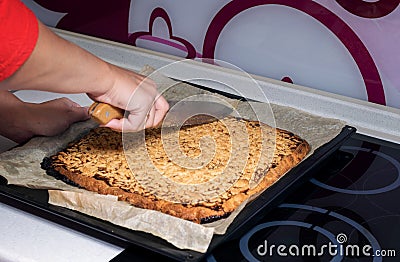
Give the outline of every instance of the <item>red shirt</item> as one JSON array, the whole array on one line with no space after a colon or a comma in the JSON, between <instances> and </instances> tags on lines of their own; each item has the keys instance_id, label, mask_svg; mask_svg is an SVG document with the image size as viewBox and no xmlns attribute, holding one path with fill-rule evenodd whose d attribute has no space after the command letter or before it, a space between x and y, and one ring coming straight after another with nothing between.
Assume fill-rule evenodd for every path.
<instances>
[{"instance_id":1,"label":"red shirt","mask_svg":"<svg viewBox=\"0 0 400 262\"><path fill-rule=\"evenodd\" d=\"M28 59L34 48L38 37L38 23L36 18L32 11L30 11L20 0L0 0L0 81L1 81L12 75Z\"/></svg>"}]
</instances>

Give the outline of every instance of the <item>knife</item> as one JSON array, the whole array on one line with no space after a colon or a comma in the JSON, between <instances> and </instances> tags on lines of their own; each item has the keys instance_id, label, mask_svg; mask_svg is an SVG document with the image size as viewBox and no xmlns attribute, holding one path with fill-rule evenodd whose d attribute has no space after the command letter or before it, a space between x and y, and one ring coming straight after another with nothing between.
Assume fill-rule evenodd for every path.
<instances>
[{"instance_id":1,"label":"knife","mask_svg":"<svg viewBox=\"0 0 400 262\"><path fill-rule=\"evenodd\" d=\"M208 101L188 101L169 101L170 108L163 120L162 125L164 127L188 126L199 125L216 121L229 115L234 110L227 105L220 103ZM94 120L103 125L107 124L110 120L123 118L125 114L124 110L102 102L94 102L89 109L89 114Z\"/></svg>"}]
</instances>

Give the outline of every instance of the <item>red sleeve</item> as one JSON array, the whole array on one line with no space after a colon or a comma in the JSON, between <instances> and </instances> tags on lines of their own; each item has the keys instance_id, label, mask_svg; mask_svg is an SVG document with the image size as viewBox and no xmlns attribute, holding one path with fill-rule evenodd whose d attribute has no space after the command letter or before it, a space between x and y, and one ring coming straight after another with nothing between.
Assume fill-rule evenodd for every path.
<instances>
[{"instance_id":1,"label":"red sleeve","mask_svg":"<svg viewBox=\"0 0 400 262\"><path fill-rule=\"evenodd\" d=\"M31 11L19 0L0 0L0 81L1 81L12 75L28 58L34 49L38 36L38 23L36 18L32 11Z\"/></svg>"}]
</instances>

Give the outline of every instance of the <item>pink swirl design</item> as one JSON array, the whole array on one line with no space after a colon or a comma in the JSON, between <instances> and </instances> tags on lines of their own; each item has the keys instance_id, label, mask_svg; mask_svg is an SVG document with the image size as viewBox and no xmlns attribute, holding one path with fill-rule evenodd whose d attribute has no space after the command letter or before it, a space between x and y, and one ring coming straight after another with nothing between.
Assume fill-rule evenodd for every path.
<instances>
[{"instance_id":1,"label":"pink swirl design","mask_svg":"<svg viewBox=\"0 0 400 262\"><path fill-rule=\"evenodd\" d=\"M187 55L186 58L191 59L198 57L201 57L201 55L197 53L194 47L191 43L184 39L173 35L172 28L172 24L170 19L166 11L159 7L154 9L150 16L149 25L149 31L142 31L136 32L130 35L128 41L131 44L136 46L137 39L144 39L152 41L171 46L180 50L187 51ZM170 39L171 39L182 44L182 46L174 42L164 39L153 36L152 33L153 25L156 18L161 18L166 22L168 29Z\"/></svg>"},{"instance_id":2,"label":"pink swirl design","mask_svg":"<svg viewBox=\"0 0 400 262\"><path fill-rule=\"evenodd\" d=\"M385 16L391 13L399 6L400 0L381 0L374 2L367 2L360 0L354 0L350 1L346 0L335 0L339 5L349 12L357 16L367 18L380 18Z\"/></svg>"},{"instance_id":3,"label":"pink swirl design","mask_svg":"<svg viewBox=\"0 0 400 262\"><path fill-rule=\"evenodd\" d=\"M224 6L215 16L211 22L204 39L202 54L204 58L214 59L216 46L219 37L222 31L229 21L242 12L251 8L262 5L281 5L293 8L301 11L309 15L321 23L333 33L343 44L347 49L355 61L361 73L366 89L368 101L384 105L386 104L385 95L382 82L377 68L371 55L365 45L349 25L348 25L331 11L319 4L313 1L307 0L255 0L249 1L233 0Z\"/></svg>"},{"instance_id":4,"label":"pink swirl design","mask_svg":"<svg viewBox=\"0 0 400 262\"><path fill-rule=\"evenodd\" d=\"M176 49L186 52L188 51L187 47L185 45L181 45L175 42L171 41L170 41L167 39L162 38L151 35L144 35L138 38L139 39L147 40L149 41L159 43L165 45L170 46ZM194 57L201 58L202 58L202 55L200 53L196 52L196 56Z\"/></svg>"}]
</instances>

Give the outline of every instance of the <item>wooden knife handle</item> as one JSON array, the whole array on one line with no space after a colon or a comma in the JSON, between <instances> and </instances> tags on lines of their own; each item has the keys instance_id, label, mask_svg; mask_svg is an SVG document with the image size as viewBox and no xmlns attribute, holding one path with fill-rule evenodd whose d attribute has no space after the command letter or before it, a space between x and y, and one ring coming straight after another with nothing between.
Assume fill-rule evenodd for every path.
<instances>
[{"instance_id":1,"label":"wooden knife handle","mask_svg":"<svg viewBox=\"0 0 400 262\"><path fill-rule=\"evenodd\" d=\"M99 123L103 125L107 124L110 120L115 119L120 119L124 117L124 110L105 103L98 102L94 102L90 107L89 109L89 113L92 118Z\"/></svg>"}]
</instances>

